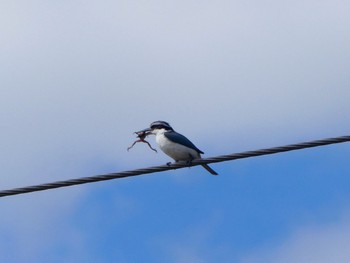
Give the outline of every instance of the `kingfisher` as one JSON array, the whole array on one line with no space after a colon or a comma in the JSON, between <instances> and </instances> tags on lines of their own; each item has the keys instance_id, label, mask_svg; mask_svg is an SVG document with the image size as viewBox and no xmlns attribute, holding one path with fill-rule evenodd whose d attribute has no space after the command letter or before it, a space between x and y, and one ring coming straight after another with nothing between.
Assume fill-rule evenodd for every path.
<instances>
[{"instance_id":1,"label":"kingfisher","mask_svg":"<svg viewBox=\"0 0 350 263\"><path fill-rule=\"evenodd\" d=\"M136 133L142 133L152 134L156 136L156 142L160 149L166 154L175 160L175 162L184 161L189 163L193 160L197 159L201 159L201 154L205 154L200 150L187 138L183 135L177 132L172 128L168 122L162 121L155 121L150 124L150 127ZM206 164L201 164L205 169L213 175L218 175L215 171Z\"/></svg>"}]
</instances>

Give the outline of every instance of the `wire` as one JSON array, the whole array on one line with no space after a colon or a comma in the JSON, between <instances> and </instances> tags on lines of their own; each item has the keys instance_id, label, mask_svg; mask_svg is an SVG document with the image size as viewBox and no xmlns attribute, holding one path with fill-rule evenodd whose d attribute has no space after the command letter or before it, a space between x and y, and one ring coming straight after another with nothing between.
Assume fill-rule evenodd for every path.
<instances>
[{"instance_id":1,"label":"wire","mask_svg":"<svg viewBox=\"0 0 350 263\"><path fill-rule=\"evenodd\" d=\"M350 141L350 136L338 137L325 139L306 142L277 147L244 152L225 155L215 157L196 160L193 160L191 164L184 162L180 162L169 165L156 166L152 167L120 172L93 176L49 183L5 190L0 191L0 197L22 194L27 193L47 190L51 189L83 184L116 179L147 174L160 172L175 169L177 169L205 164L215 163L240 159L284 152L321 146L346 142Z\"/></svg>"}]
</instances>

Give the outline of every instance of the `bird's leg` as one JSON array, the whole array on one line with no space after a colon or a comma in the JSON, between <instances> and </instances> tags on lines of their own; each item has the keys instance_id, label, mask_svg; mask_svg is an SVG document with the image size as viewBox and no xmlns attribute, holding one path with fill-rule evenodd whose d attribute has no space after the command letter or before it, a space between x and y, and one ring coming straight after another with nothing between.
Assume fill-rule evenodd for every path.
<instances>
[{"instance_id":1,"label":"bird's leg","mask_svg":"<svg viewBox=\"0 0 350 263\"><path fill-rule=\"evenodd\" d=\"M172 162L168 162L167 164L166 162L166 165L171 166ZM179 161L180 160L175 160L175 163L178 163Z\"/></svg>"},{"instance_id":2,"label":"bird's leg","mask_svg":"<svg viewBox=\"0 0 350 263\"><path fill-rule=\"evenodd\" d=\"M186 161L186 164L189 166L191 166L192 162L194 159L194 158L190 153L189 156L190 157L189 160Z\"/></svg>"}]
</instances>

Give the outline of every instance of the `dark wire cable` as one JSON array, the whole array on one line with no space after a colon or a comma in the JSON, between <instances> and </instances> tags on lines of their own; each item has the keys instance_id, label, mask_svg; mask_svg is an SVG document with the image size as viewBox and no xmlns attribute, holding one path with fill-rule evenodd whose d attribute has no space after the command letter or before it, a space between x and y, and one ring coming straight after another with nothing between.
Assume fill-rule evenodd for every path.
<instances>
[{"instance_id":1,"label":"dark wire cable","mask_svg":"<svg viewBox=\"0 0 350 263\"><path fill-rule=\"evenodd\" d=\"M350 141L350 136L341 136L343 137L338 137L319 140L300 143L277 147L231 154L197 160L194 160L190 165L185 162L180 162L169 165L156 166L128 171L93 176L55 182L12 189L0 191L0 197L8 196L40 191L63 187L89 183L123 178L127 177L147 174L160 172L175 169L177 169L205 164L221 162L246 158L272 154L296 150L321 146L346 142Z\"/></svg>"}]
</instances>

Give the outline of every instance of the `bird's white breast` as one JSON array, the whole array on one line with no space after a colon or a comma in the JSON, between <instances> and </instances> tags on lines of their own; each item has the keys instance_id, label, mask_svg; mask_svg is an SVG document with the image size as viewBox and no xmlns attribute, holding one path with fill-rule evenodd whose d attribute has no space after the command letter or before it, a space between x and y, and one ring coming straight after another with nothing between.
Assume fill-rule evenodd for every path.
<instances>
[{"instance_id":1,"label":"bird's white breast","mask_svg":"<svg viewBox=\"0 0 350 263\"><path fill-rule=\"evenodd\" d=\"M190 148L180 144L171 141L167 138L165 137L164 132L158 132L156 136L156 141L160 149L166 154L172 158L176 161L188 161L194 159L200 158L200 156L198 152Z\"/></svg>"}]
</instances>

